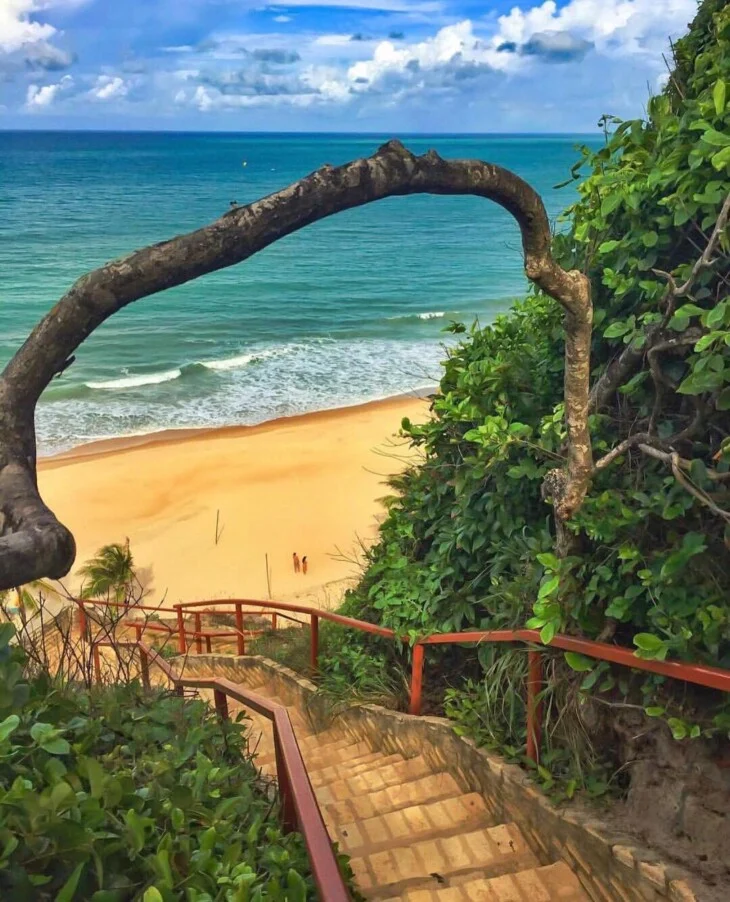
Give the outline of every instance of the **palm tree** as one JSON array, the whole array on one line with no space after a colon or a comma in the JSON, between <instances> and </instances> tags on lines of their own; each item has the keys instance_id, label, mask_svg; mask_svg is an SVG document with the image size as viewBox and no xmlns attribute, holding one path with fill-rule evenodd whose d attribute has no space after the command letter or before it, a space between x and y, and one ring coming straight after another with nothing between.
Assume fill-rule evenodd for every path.
<instances>
[{"instance_id":1,"label":"palm tree","mask_svg":"<svg viewBox=\"0 0 730 902\"><path fill-rule=\"evenodd\" d=\"M130 589L136 578L133 559L128 538L124 544L114 543L102 547L78 572L88 581L83 585L80 593L82 599L112 598L118 603L129 604Z\"/></svg>"}]
</instances>

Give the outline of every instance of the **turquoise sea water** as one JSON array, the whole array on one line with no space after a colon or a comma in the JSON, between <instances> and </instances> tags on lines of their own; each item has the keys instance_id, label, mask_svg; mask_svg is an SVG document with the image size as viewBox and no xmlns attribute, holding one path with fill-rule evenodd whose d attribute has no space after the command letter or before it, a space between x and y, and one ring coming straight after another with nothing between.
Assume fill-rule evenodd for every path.
<instances>
[{"instance_id":1,"label":"turquoise sea water","mask_svg":"<svg viewBox=\"0 0 730 902\"><path fill-rule=\"evenodd\" d=\"M73 366L44 393L37 415L40 453L64 449L93 439L173 428L258 422L278 416L349 404L417 389L437 382L446 334L441 331L450 318L489 322L525 289L518 232L509 215L480 198L416 197L391 199L340 214L289 236L245 263L138 302L111 319L83 345ZM338 164L374 151L388 136L0 132L0 364L5 364L38 319L83 272L144 245L199 227L228 210L230 202L246 203L277 190L325 163ZM552 217L573 199L572 189L554 190L577 158L578 136L416 137L404 140L417 153L434 146L444 157L477 157L512 168L541 192Z\"/></svg>"}]
</instances>

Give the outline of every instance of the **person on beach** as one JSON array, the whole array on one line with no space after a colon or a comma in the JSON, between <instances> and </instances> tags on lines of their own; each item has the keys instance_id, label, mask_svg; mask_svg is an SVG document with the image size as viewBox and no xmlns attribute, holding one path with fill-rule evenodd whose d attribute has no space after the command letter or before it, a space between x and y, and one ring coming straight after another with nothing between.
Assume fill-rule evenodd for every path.
<instances>
[{"instance_id":1,"label":"person on beach","mask_svg":"<svg viewBox=\"0 0 730 902\"><path fill-rule=\"evenodd\" d=\"M299 574L301 565L300 564L300 560L298 555L295 551L292 556L294 572Z\"/></svg>"},{"instance_id":2,"label":"person on beach","mask_svg":"<svg viewBox=\"0 0 730 902\"><path fill-rule=\"evenodd\" d=\"M305 576L306 575L308 570L308 566L307 555L302 558L301 564L302 572Z\"/></svg>"}]
</instances>

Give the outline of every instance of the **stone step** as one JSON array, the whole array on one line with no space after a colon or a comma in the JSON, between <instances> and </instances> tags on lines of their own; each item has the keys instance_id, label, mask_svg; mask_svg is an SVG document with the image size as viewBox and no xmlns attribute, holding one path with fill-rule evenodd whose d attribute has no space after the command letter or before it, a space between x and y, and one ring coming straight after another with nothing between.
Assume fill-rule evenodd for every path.
<instances>
[{"instance_id":1,"label":"stone step","mask_svg":"<svg viewBox=\"0 0 730 902\"><path fill-rule=\"evenodd\" d=\"M345 755L345 761L350 754L354 759L372 751L370 747L363 743L354 743L348 739L335 738L328 735L328 741L321 745L317 745L317 738L326 736L325 733L302 737L300 733L295 730L297 741L308 771L338 763L344 759L339 755ZM268 762L274 760L273 741L271 746L266 754L262 754L262 761Z\"/></svg>"},{"instance_id":2,"label":"stone step","mask_svg":"<svg viewBox=\"0 0 730 902\"><path fill-rule=\"evenodd\" d=\"M559 862L554 864L516 872L498 877L468 879L453 886L441 885L436 888L429 886L419 889L412 889L399 896L390 898L387 902L590 902L590 898L582 888L576 876L565 862Z\"/></svg>"},{"instance_id":3,"label":"stone step","mask_svg":"<svg viewBox=\"0 0 730 902\"><path fill-rule=\"evenodd\" d=\"M414 758L404 759L396 763L384 765L351 777L335 781L324 786L316 788L316 794L321 804L328 804L348 798L360 796L366 793L371 793L395 785L399 785L429 774L429 766L423 757L419 756Z\"/></svg>"},{"instance_id":4,"label":"stone step","mask_svg":"<svg viewBox=\"0 0 730 902\"><path fill-rule=\"evenodd\" d=\"M368 899L384 900L417 888L437 889L447 886L450 879L462 875L482 879L496 877L539 867L539 863L529 848L519 828L514 824L504 824L455 835L409 843L393 843L390 849L352 858L350 863L359 891Z\"/></svg>"},{"instance_id":5,"label":"stone step","mask_svg":"<svg viewBox=\"0 0 730 902\"><path fill-rule=\"evenodd\" d=\"M344 763L350 762L353 766L363 762L372 755L380 755L384 753L373 752L369 745L363 742L354 743L348 742L346 743L334 743L330 746L313 747L303 747L302 752L308 771L310 775L325 768Z\"/></svg>"},{"instance_id":6,"label":"stone step","mask_svg":"<svg viewBox=\"0 0 730 902\"><path fill-rule=\"evenodd\" d=\"M405 760L402 755L395 754L390 756L377 752L372 752L368 755L355 758L350 761L346 758L340 758L337 763L318 769L311 770L307 762L307 767L312 785L316 787L322 786L388 766L397 764Z\"/></svg>"},{"instance_id":7,"label":"stone step","mask_svg":"<svg viewBox=\"0 0 730 902\"><path fill-rule=\"evenodd\" d=\"M431 838L443 837L490 826L492 822L484 799L479 793L469 793L436 801L431 801L333 827L333 839L339 843L341 849L351 856L361 856L392 847Z\"/></svg>"},{"instance_id":8,"label":"stone step","mask_svg":"<svg viewBox=\"0 0 730 902\"><path fill-rule=\"evenodd\" d=\"M378 791L360 794L343 800L326 802L318 798L326 822L330 825L350 823L405 808L420 804L426 799L433 801L462 795L462 791L453 776L445 772L441 772L406 781Z\"/></svg>"}]
</instances>

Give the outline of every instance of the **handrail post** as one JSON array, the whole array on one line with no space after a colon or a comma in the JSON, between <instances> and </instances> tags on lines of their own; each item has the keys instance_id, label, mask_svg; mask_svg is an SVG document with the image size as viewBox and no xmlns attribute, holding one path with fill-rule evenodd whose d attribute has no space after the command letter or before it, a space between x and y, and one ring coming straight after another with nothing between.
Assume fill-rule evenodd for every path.
<instances>
[{"instance_id":1,"label":"handrail post","mask_svg":"<svg viewBox=\"0 0 730 902\"><path fill-rule=\"evenodd\" d=\"M319 617L312 612L310 620L310 664L312 672L315 676L318 672L319 633Z\"/></svg>"},{"instance_id":2,"label":"handrail post","mask_svg":"<svg viewBox=\"0 0 730 902\"><path fill-rule=\"evenodd\" d=\"M542 659L541 652L531 649L528 653L527 707L527 733L526 752L527 758L537 764L539 761L541 742L542 725L541 720L541 704L539 696L542 689Z\"/></svg>"},{"instance_id":3,"label":"handrail post","mask_svg":"<svg viewBox=\"0 0 730 902\"><path fill-rule=\"evenodd\" d=\"M141 645L143 629L142 625L134 625L136 640L138 645L140 656L140 667L142 684L145 689L150 689L149 658L147 652Z\"/></svg>"},{"instance_id":4,"label":"handrail post","mask_svg":"<svg viewBox=\"0 0 730 902\"><path fill-rule=\"evenodd\" d=\"M273 611L272 616L272 630L276 630L277 628L277 613Z\"/></svg>"},{"instance_id":5,"label":"handrail post","mask_svg":"<svg viewBox=\"0 0 730 902\"><path fill-rule=\"evenodd\" d=\"M203 648L202 625L202 615L196 612L194 616L195 631L196 633L195 641L197 654L202 654Z\"/></svg>"},{"instance_id":6,"label":"handrail post","mask_svg":"<svg viewBox=\"0 0 730 902\"><path fill-rule=\"evenodd\" d=\"M237 652L239 656L245 655L245 642L243 632L243 612L241 602L236 602L235 609L235 616L237 635Z\"/></svg>"},{"instance_id":7,"label":"handrail post","mask_svg":"<svg viewBox=\"0 0 730 902\"><path fill-rule=\"evenodd\" d=\"M95 680L97 683L101 683L101 664L99 647L95 642L92 647L92 653L94 672Z\"/></svg>"},{"instance_id":8,"label":"handrail post","mask_svg":"<svg viewBox=\"0 0 730 902\"><path fill-rule=\"evenodd\" d=\"M413 646L412 670L411 677L409 713L416 715L421 714L424 658L424 653L425 649L423 644L419 643Z\"/></svg>"},{"instance_id":9,"label":"handrail post","mask_svg":"<svg viewBox=\"0 0 730 902\"><path fill-rule=\"evenodd\" d=\"M87 620L83 601L78 600L78 605L79 609L78 618L79 638L82 639L85 637L87 625Z\"/></svg>"},{"instance_id":10,"label":"handrail post","mask_svg":"<svg viewBox=\"0 0 730 902\"><path fill-rule=\"evenodd\" d=\"M175 606L177 613L178 637L178 650L180 654L186 654L187 650L185 635L184 615L183 614L182 605L179 604Z\"/></svg>"},{"instance_id":11,"label":"handrail post","mask_svg":"<svg viewBox=\"0 0 730 902\"><path fill-rule=\"evenodd\" d=\"M277 780L282 808L282 824L285 834L297 830L296 813L292 789L288 772L284 764L280 739L275 721L273 726Z\"/></svg>"},{"instance_id":12,"label":"handrail post","mask_svg":"<svg viewBox=\"0 0 730 902\"><path fill-rule=\"evenodd\" d=\"M206 647L206 651L208 654L212 653L212 645L211 636L206 634L205 639Z\"/></svg>"},{"instance_id":13,"label":"handrail post","mask_svg":"<svg viewBox=\"0 0 730 902\"><path fill-rule=\"evenodd\" d=\"M218 689L214 689L214 703L217 714L219 718L222 722L227 722L229 719L228 703L226 694L222 691Z\"/></svg>"},{"instance_id":14,"label":"handrail post","mask_svg":"<svg viewBox=\"0 0 730 902\"><path fill-rule=\"evenodd\" d=\"M142 684L145 689L150 689L150 681L149 660L147 652L143 647L140 647L140 665Z\"/></svg>"}]
</instances>

